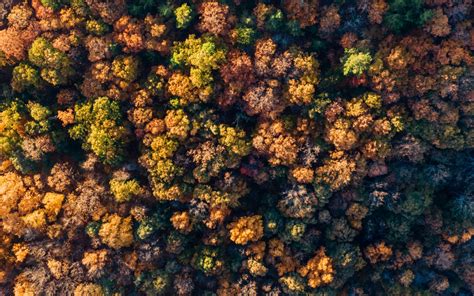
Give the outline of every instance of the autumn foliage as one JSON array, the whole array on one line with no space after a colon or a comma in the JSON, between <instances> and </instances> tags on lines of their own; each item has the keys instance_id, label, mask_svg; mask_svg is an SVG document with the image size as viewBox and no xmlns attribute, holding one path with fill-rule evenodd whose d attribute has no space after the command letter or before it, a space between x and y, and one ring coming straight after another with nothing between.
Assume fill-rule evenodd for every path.
<instances>
[{"instance_id":1,"label":"autumn foliage","mask_svg":"<svg viewBox=\"0 0 474 296\"><path fill-rule=\"evenodd\" d=\"M474 294L473 240L474 234L474 50L473 3L469 0L285 0L281 1L207 0L180 1L172 0L0 0L0 295L72 295L76 296L161 295L455 295L466 296Z\"/></svg>"}]
</instances>

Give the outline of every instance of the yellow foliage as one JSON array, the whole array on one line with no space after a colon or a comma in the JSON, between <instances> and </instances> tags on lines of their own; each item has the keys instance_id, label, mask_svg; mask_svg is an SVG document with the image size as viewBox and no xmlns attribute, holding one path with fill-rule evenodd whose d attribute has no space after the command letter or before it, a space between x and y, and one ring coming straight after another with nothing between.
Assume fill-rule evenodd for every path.
<instances>
[{"instance_id":1,"label":"yellow foliage","mask_svg":"<svg viewBox=\"0 0 474 296\"><path fill-rule=\"evenodd\" d=\"M85 252L82 261L81 261L83 265L87 267L89 274L95 274L103 269L106 263L108 254L107 250L103 249L104 250L99 250L95 251Z\"/></svg>"},{"instance_id":2,"label":"yellow foliage","mask_svg":"<svg viewBox=\"0 0 474 296\"><path fill-rule=\"evenodd\" d=\"M367 112L367 108L362 101L363 100L355 99L346 104L346 115L352 117L357 117L362 115Z\"/></svg>"},{"instance_id":3,"label":"yellow foliage","mask_svg":"<svg viewBox=\"0 0 474 296\"><path fill-rule=\"evenodd\" d=\"M262 262L253 258L249 258L247 261L247 267L251 275L256 276L263 276L267 273L268 269L269 268L266 268Z\"/></svg>"},{"instance_id":4,"label":"yellow foliage","mask_svg":"<svg viewBox=\"0 0 474 296\"><path fill-rule=\"evenodd\" d=\"M171 222L174 228L180 232L185 233L189 233L192 229L189 213L185 211L181 212L178 212L174 213L170 219Z\"/></svg>"},{"instance_id":5,"label":"yellow foliage","mask_svg":"<svg viewBox=\"0 0 474 296\"><path fill-rule=\"evenodd\" d=\"M365 254L369 260L372 264L375 264L380 261L387 261L392 256L393 252L391 247L386 245L385 246L385 242L381 242L376 244L368 246L365 251Z\"/></svg>"},{"instance_id":6,"label":"yellow foliage","mask_svg":"<svg viewBox=\"0 0 474 296\"><path fill-rule=\"evenodd\" d=\"M108 216L102 221L104 222L101 227L99 231L99 235L104 243L113 248L117 249L130 246L133 242L132 224L131 217L123 218L116 214Z\"/></svg>"},{"instance_id":7,"label":"yellow foliage","mask_svg":"<svg viewBox=\"0 0 474 296\"><path fill-rule=\"evenodd\" d=\"M285 286L286 286L288 290L292 291L296 295L303 295L303 293L305 289L304 284L300 281L298 281L295 277L289 276L285 276L287 277L282 277L279 281Z\"/></svg>"},{"instance_id":8,"label":"yellow foliage","mask_svg":"<svg viewBox=\"0 0 474 296\"><path fill-rule=\"evenodd\" d=\"M7 272L6 272L2 270L0 270L0 283L2 284L6 283L7 277Z\"/></svg>"},{"instance_id":9,"label":"yellow foliage","mask_svg":"<svg viewBox=\"0 0 474 296\"><path fill-rule=\"evenodd\" d=\"M219 143L227 148L231 152L236 154L240 156L244 156L250 153L250 144L244 140L246 135L245 131L232 127L227 126L222 123L219 127L219 135L220 133Z\"/></svg>"},{"instance_id":10,"label":"yellow foliage","mask_svg":"<svg viewBox=\"0 0 474 296\"><path fill-rule=\"evenodd\" d=\"M29 248L26 244L20 243L18 243L13 245L12 251L14 254L16 258L16 261L21 263L22 262L23 262L29 253Z\"/></svg>"},{"instance_id":11,"label":"yellow foliage","mask_svg":"<svg viewBox=\"0 0 474 296\"><path fill-rule=\"evenodd\" d=\"M231 211L230 210L227 206L215 206L210 209L210 211L209 218L205 221L205 225L209 228L212 229L216 228L217 225L223 222L225 218L229 215Z\"/></svg>"},{"instance_id":12,"label":"yellow foliage","mask_svg":"<svg viewBox=\"0 0 474 296\"><path fill-rule=\"evenodd\" d=\"M386 157L387 157L390 152L390 147L388 143L383 141L377 140L369 140L364 146L362 149L362 153L363 151L365 157L369 159L375 160L379 158L382 159Z\"/></svg>"},{"instance_id":13,"label":"yellow foliage","mask_svg":"<svg viewBox=\"0 0 474 296\"><path fill-rule=\"evenodd\" d=\"M302 277L307 277L308 281L308 285L313 288L328 284L332 282L334 277L334 270L331 257L326 256L324 248L320 248L316 253L314 257L307 262L307 264L299 269L298 272Z\"/></svg>"},{"instance_id":14,"label":"yellow foliage","mask_svg":"<svg viewBox=\"0 0 474 296\"><path fill-rule=\"evenodd\" d=\"M34 187L30 187L29 189L24 195L21 199L21 200L18 204L18 212L21 214L27 214L40 207L42 198L43 197L41 193L35 188ZM24 184L28 186L30 185L26 184ZM23 181L26 183L26 180Z\"/></svg>"},{"instance_id":15,"label":"yellow foliage","mask_svg":"<svg viewBox=\"0 0 474 296\"><path fill-rule=\"evenodd\" d=\"M213 207L225 207L230 206L232 207L238 205L238 200L242 195L231 193L225 192L217 190L213 190L212 186L206 185L200 185L195 187L193 194L193 196L205 201Z\"/></svg>"},{"instance_id":16,"label":"yellow foliage","mask_svg":"<svg viewBox=\"0 0 474 296\"><path fill-rule=\"evenodd\" d=\"M359 230L362 229L362 219L366 216L368 212L368 208L359 203L352 203L346 211L346 215L349 219L349 221L352 227Z\"/></svg>"},{"instance_id":17,"label":"yellow foliage","mask_svg":"<svg viewBox=\"0 0 474 296\"><path fill-rule=\"evenodd\" d=\"M315 84L311 83L307 77L303 77L303 78L299 80L291 79L289 81L288 93L290 102L298 105L309 104L312 100L314 94L316 90Z\"/></svg>"},{"instance_id":18,"label":"yellow foliage","mask_svg":"<svg viewBox=\"0 0 474 296\"><path fill-rule=\"evenodd\" d=\"M409 269L408 269L400 276L399 281L403 286L407 287L411 284L415 277L415 274Z\"/></svg>"},{"instance_id":19,"label":"yellow foliage","mask_svg":"<svg viewBox=\"0 0 474 296\"><path fill-rule=\"evenodd\" d=\"M55 193L50 192L46 193L42 201L46 214L48 218L48 221L52 222L56 220L56 218L60 211L64 200L64 196L65 195L56 193Z\"/></svg>"},{"instance_id":20,"label":"yellow foliage","mask_svg":"<svg viewBox=\"0 0 474 296\"><path fill-rule=\"evenodd\" d=\"M288 252L285 248L284 242L278 239L274 238L269 241L269 256L273 257L272 261L278 257L280 262L275 265L279 276L281 276L287 273L295 271L299 264L297 260L290 256Z\"/></svg>"},{"instance_id":21,"label":"yellow foliage","mask_svg":"<svg viewBox=\"0 0 474 296\"><path fill-rule=\"evenodd\" d=\"M181 104L185 104L194 102L198 102L197 92L192 83L190 77L178 72L174 72L171 76L168 81L168 90L170 94L174 96L179 96Z\"/></svg>"},{"instance_id":22,"label":"yellow foliage","mask_svg":"<svg viewBox=\"0 0 474 296\"><path fill-rule=\"evenodd\" d=\"M37 295L36 291L34 287L33 283L29 282L30 281L25 281L21 279L19 280L17 277L16 282L14 288L14 296L33 296Z\"/></svg>"},{"instance_id":23,"label":"yellow foliage","mask_svg":"<svg viewBox=\"0 0 474 296\"><path fill-rule=\"evenodd\" d=\"M159 135L154 138L151 144L151 148L153 149L153 159L155 160L159 160L165 158L171 158L178 147L178 143L174 140L169 138L169 137L163 135Z\"/></svg>"},{"instance_id":24,"label":"yellow foliage","mask_svg":"<svg viewBox=\"0 0 474 296\"><path fill-rule=\"evenodd\" d=\"M46 225L47 224L45 211L43 209L39 209L32 212L22 217L22 219L25 223L28 226L35 229L40 230L44 229Z\"/></svg>"},{"instance_id":25,"label":"yellow foliage","mask_svg":"<svg viewBox=\"0 0 474 296\"><path fill-rule=\"evenodd\" d=\"M50 239L54 239L59 237L61 234L61 224L52 224L54 225L49 225L47 228L47 234Z\"/></svg>"},{"instance_id":26,"label":"yellow foliage","mask_svg":"<svg viewBox=\"0 0 474 296\"><path fill-rule=\"evenodd\" d=\"M303 167L299 167L292 170L292 175L298 183L310 183L313 181L314 177L314 172L311 168Z\"/></svg>"},{"instance_id":27,"label":"yellow foliage","mask_svg":"<svg viewBox=\"0 0 474 296\"><path fill-rule=\"evenodd\" d=\"M167 201L176 200L180 200L184 197L183 193L181 189L178 185L174 185L168 186L167 184L159 182L154 182L153 185L153 195L159 200L169 200Z\"/></svg>"},{"instance_id":28,"label":"yellow foliage","mask_svg":"<svg viewBox=\"0 0 474 296\"><path fill-rule=\"evenodd\" d=\"M382 100L380 95L373 93L368 93L364 96L364 100L367 106L368 106L371 108L378 109L382 107Z\"/></svg>"},{"instance_id":29,"label":"yellow foliage","mask_svg":"<svg viewBox=\"0 0 474 296\"><path fill-rule=\"evenodd\" d=\"M356 133L350 129L342 128L338 128L335 126L329 128L326 135L325 140L333 144L336 149L343 150L348 150L352 149L357 144L358 138Z\"/></svg>"},{"instance_id":30,"label":"yellow foliage","mask_svg":"<svg viewBox=\"0 0 474 296\"><path fill-rule=\"evenodd\" d=\"M384 136L389 134L392 130L392 126L390 121L386 119L379 119L375 121L374 122L374 134L380 136Z\"/></svg>"},{"instance_id":31,"label":"yellow foliage","mask_svg":"<svg viewBox=\"0 0 474 296\"><path fill-rule=\"evenodd\" d=\"M19 199L25 194L26 190L23 184L23 182L20 176L14 173L7 173L4 175L0 176L0 217L4 217L9 213L16 210Z\"/></svg>"},{"instance_id":32,"label":"yellow foliage","mask_svg":"<svg viewBox=\"0 0 474 296\"><path fill-rule=\"evenodd\" d=\"M296 139L291 134L286 131L285 122L281 120L277 120L272 122L263 122L258 126L257 133L252 139L252 143L255 149L260 153L268 155L268 161L272 166L283 165L288 165L292 164L296 161L298 150Z\"/></svg>"},{"instance_id":33,"label":"yellow foliage","mask_svg":"<svg viewBox=\"0 0 474 296\"><path fill-rule=\"evenodd\" d=\"M240 218L236 221L228 225L228 229L230 229L230 239L237 244L241 244L242 245L246 244L250 241L258 241L263 235L263 226L262 217L259 215L252 216L245 216Z\"/></svg>"},{"instance_id":34,"label":"yellow foliage","mask_svg":"<svg viewBox=\"0 0 474 296\"><path fill-rule=\"evenodd\" d=\"M352 174L356 168L356 162L346 156L344 156L343 152L335 152L331 154L331 159L326 160L323 166L318 168L316 172L317 176L324 182L328 184L333 190L337 190L346 185L350 182L352 178Z\"/></svg>"},{"instance_id":35,"label":"yellow foliage","mask_svg":"<svg viewBox=\"0 0 474 296\"><path fill-rule=\"evenodd\" d=\"M181 109L179 110L168 110L164 120L167 128L168 132L167 132L169 136L179 138L177 139L183 140L187 138L190 128L190 121L188 117L184 111Z\"/></svg>"},{"instance_id":36,"label":"yellow foliage","mask_svg":"<svg viewBox=\"0 0 474 296\"><path fill-rule=\"evenodd\" d=\"M69 266L70 265L65 262L63 262L53 259L48 259L47 264L48 267L54 278L59 279L65 275L68 272Z\"/></svg>"},{"instance_id":37,"label":"yellow foliage","mask_svg":"<svg viewBox=\"0 0 474 296\"><path fill-rule=\"evenodd\" d=\"M82 283L78 285L77 285L74 291L74 296L101 296L105 295L103 289L98 285L96 284Z\"/></svg>"}]
</instances>

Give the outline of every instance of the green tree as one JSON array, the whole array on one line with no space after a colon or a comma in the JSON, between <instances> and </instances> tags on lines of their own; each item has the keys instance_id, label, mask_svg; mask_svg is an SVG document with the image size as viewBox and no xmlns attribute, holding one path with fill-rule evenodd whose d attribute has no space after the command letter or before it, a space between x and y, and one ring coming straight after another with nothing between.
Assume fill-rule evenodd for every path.
<instances>
[{"instance_id":1,"label":"green tree","mask_svg":"<svg viewBox=\"0 0 474 296\"><path fill-rule=\"evenodd\" d=\"M203 37L197 38L192 34L184 41L175 43L174 48L173 46L171 60L172 64L180 66L187 66L198 69L202 71L208 71L217 69L220 63L225 60L225 51L222 47L218 46L213 38L209 37Z\"/></svg>"},{"instance_id":2,"label":"green tree","mask_svg":"<svg viewBox=\"0 0 474 296\"><path fill-rule=\"evenodd\" d=\"M183 3L182 5L175 9L174 13L176 21L176 27L179 29L183 29L187 27L189 25L193 18L193 11L191 7L186 3Z\"/></svg>"},{"instance_id":3,"label":"green tree","mask_svg":"<svg viewBox=\"0 0 474 296\"><path fill-rule=\"evenodd\" d=\"M125 150L127 142L128 129L123 124L118 101L113 101L106 97L100 97L93 101L75 105L75 119L76 123L69 131L70 136L74 139L78 140L82 140L82 144L84 149L93 151L104 164L112 165L116 165L122 161L125 156Z\"/></svg>"},{"instance_id":4,"label":"green tree","mask_svg":"<svg viewBox=\"0 0 474 296\"><path fill-rule=\"evenodd\" d=\"M29 61L34 65L41 68L40 75L46 81L55 86L59 85L66 84L68 80L74 73L71 61L66 54L54 48L50 42L44 38L38 37L32 44L28 52Z\"/></svg>"},{"instance_id":5,"label":"green tree","mask_svg":"<svg viewBox=\"0 0 474 296\"><path fill-rule=\"evenodd\" d=\"M396 33L400 33L408 29L416 27L420 27L424 25L424 23L431 19L433 15L432 11L423 7L425 1L421 0L390 0L388 10L384 16L384 23L388 28Z\"/></svg>"},{"instance_id":6,"label":"green tree","mask_svg":"<svg viewBox=\"0 0 474 296\"><path fill-rule=\"evenodd\" d=\"M368 68L373 59L369 53L362 52L355 48L346 49L344 55L342 59L343 67L343 73L345 76L352 75L360 75L364 73Z\"/></svg>"},{"instance_id":7,"label":"green tree","mask_svg":"<svg viewBox=\"0 0 474 296\"><path fill-rule=\"evenodd\" d=\"M40 0L41 4L46 7L51 8L54 10L55 10L61 7L62 1L60 0Z\"/></svg>"},{"instance_id":8,"label":"green tree","mask_svg":"<svg viewBox=\"0 0 474 296\"><path fill-rule=\"evenodd\" d=\"M11 85L14 90L18 92L22 92L26 90L39 88L41 85L42 79L41 79L39 71L30 65L25 63L21 63L13 69L12 76Z\"/></svg>"}]
</instances>

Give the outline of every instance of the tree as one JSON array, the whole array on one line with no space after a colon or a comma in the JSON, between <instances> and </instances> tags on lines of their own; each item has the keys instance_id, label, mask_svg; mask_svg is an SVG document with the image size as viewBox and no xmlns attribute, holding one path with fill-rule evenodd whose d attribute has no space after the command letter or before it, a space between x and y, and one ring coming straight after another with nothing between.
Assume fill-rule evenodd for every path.
<instances>
[{"instance_id":1,"label":"tree","mask_svg":"<svg viewBox=\"0 0 474 296\"><path fill-rule=\"evenodd\" d=\"M128 131L126 127L122 125L122 116L120 112L119 102L113 101L106 97L101 97L92 102L88 102L76 104L75 109L75 125L69 129L69 133L72 138L78 140L82 140L82 145L84 149L93 151L104 164L113 165L117 165L122 161L124 157Z\"/></svg>"},{"instance_id":2,"label":"tree","mask_svg":"<svg viewBox=\"0 0 474 296\"><path fill-rule=\"evenodd\" d=\"M362 52L355 48L351 48L349 49L345 49L344 56L341 61L343 64L343 74L346 76L351 75L355 75L359 76L365 72L368 68L372 61L372 58L369 53Z\"/></svg>"},{"instance_id":3,"label":"tree","mask_svg":"<svg viewBox=\"0 0 474 296\"><path fill-rule=\"evenodd\" d=\"M28 58L31 63L41 69L40 73L42 78L54 86L65 84L67 83L69 78L74 74L74 70L72 67L72 63L68 57L62 52L54 48L50 42L44 38L38 37L32 44L28 52Z\"/></svg>"},{"instance_id":4,"label":"tree","mask_svg":"<svg viewBox=\"0 0 474 296\"><path fill-rule=\"evenodd\" d=\"M314 192L308 191L305 186L300 185L296 187L285 192L282 198L278 203L278 209L286 216L292 218L310 218L315 213L318 200Z\"/></svg>"},{"instance_id":5,"label":"tree","mask_svg":"<svg viewBox=\"0 0 474 296\"><path fill-rule=\"evenodd\" d=\"M176 27L179 29L184 29L189 26L189 25L193 18L193 11L191 7L186 3L183 3L181 6L177 7L174 11L176 22Z\"/></svg>"},{"instance_id":6,"label":"tree","mask_svg":"<svg viewBox=\"0 0 474 296\"><path fill-rule=\"evenodd\" d=\"M198 25L198 29L203 32L208 32L215 35L224 35L228 34L232 19L232 17L230 14L229 7L216 1L207 1L199 4L197 11L200 16L200 21Z\"/></svg>"},{"instance_id":7,"label":"tree","mask_svg":"<svg viewBox=\"0 0 474 296\"><path fill-rule=\"evenodd\" d=\"M57 8L61 7L61 1L59 0L40 0L42 5L46 7L51 8L54 10L59 9Z\"/></svg>"},{"instance_id":8,"label":"tree","mask_svg":"<svg viewBox=\"0 0 474 296\"><path fill-rule=\"evenodd\" d=\"M14 90L18 92L23 92L27 90L32 90L39 89L42 85L42 80L39 71L33 67L25 63L21 63L13 69L11 85Z\"/></svg>"},{"instance_id":9,"label":"tree","mask_svg":"<svg viewBox=\"0 0 474 296\"><path fill-rule=\"evenodd\" d=\"M230 233L230 238L234 243L243 245L248 243L250 241L258 241L263 235L263 226L262 217L258 215L252 216L240 217L237 221L230 223L227 227Z\"/></svg>"},{"instance_id":10,"label":"tree","mask_svg":"<svg viewBox=\"0 0 474 296\"><path fill-rule=\"evenodd\" d=\"M114 196L117 202L125 202L130 201L132 197L138 196L144 193L143 189L138 182L134 179L128 180L112 179L109 184L110 184L110 189Z\"/></svg>"},{"instance_id":11,"label":"tree","mask_svg":"<svg viewBox=\"0 0 474 296\"><path fill-rule=\"evenodd\" d=\"M423 7L423 0L388 0L388 9L384 16L384 24L390 29L396 33L401 33L411 28L416 27L420 27L427 21L432 17L432 11Z\"/></svg>"},{"instance_id":12,"label":"tree","mask_svg":"<svg viewBox=\"0 0 474 296\"><path fill-rule=\"evenodd\" d=\"M316 255L308 261L306 265L299 269L298 272L301 276L308 278L308 285L312 288L316 288L322 285L326 285L332 282L334 277L334 270L331 257L326 256L324 248L320 248L316 253Z\"/></svg>"},{"instance_id":13,"label":"tree","mask_svg":"<svg viewBox=\"0 0 474 296\"><path fill-rule=\"evenodd\" d=\"M116 214L107 216L103 219L102 224L98 233L104 243L110 247L114 249L118 249L129 246L133 243L132 222L131 217L124 218Z\"/></svg>"}]
</instances>

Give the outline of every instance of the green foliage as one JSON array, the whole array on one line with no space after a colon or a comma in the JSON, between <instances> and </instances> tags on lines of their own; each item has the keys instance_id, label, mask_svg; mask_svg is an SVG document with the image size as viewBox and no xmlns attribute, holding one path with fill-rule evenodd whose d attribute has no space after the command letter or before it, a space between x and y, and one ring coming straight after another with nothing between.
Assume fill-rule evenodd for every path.
<instances>
[{"instance_id":1,"label":"green foliage","mask_svg":"<svg viewBox=\"0 0 474 296\"><path fill-rule=\"evenodd\" d=\"M463 194L454 198L449 202L449 206L450 212L452 217L458 221L465 223L471 228L474 223L474 200L467 194Z\"/></svg>"},{"instance_id":2,"label":"green foliage","mask_svg":"<svg viewBox=\"0 0 474 296\"><path fill-rule=\"evenodd\" d=\"M97 237L101 226L102 225L98 222L91 222L86 225L85 230L86 234L90 237Z\"/></svg>"},{"instance_id":3,"label":"green foliage","mask_svg":"<svg viewBox=\"0 0 474 296\"><path fill-rule=\"evenodd\" d=\"M30 135L38 135L47 132L50 128L50 123L48 119L51 115L51 111L47 107L43 106L38 103L29 101L27 105L28 110L32 119L34 119L25 123L25 131Z\"/></svg>"},{"instance_id":4,"label":"green foliage","mask_svg":"<svg viewBox=\"0 0 474 296\"><path fill-rule=\"evenodd\" d=\"M41 79L39 71L33 67L25 63L21 63L13 69L11 85L14 90L18 92L23 92L23 91L36 89L40 87L42 79Z\"/></svg>"},{"instance_id":5,"label":"green foliage","mask_svg":"<svg viewBox=\"0 0 474 296\"><path fill-rule=\"evenodd\" d=\"M362 52L355 48L346 49L344 55L342 59L343 67L343 73L345 76L352 75L356 75L358 76L364 73L368 68L372 62L372 58L370 54Z\"/></svg>"},{"instance_id":6,"label":"green foliage","mask_svg":"<svg viewBox=\"0 0 474 296\"><path fill-rule=\"evenodd\" d=\"M28 57L30 62L41 69L40 74L43 79L54 86L66 84L68 80L74 73L71 62L67 55L53 47L51 43L44 38L38 37L32 44L28 52Z\"/></svg>"},{"instance_id":7,"label":"green foliage","mask_svg":"<svg viewBox=\"0 0 474 296\"><path fill-rule=\"evenodd\" d=\"M26 104L19 100L12 100L0 107L0 158L4 160L6 159L10 160L14 167L21 172L28 173L38 169L37 164L44 160L43 156L48 152L55 149L49 141L48 133L51 129L51 124L50 119L51 111L38 103L30 101ZM36 136L43 136L44 142L39 142L42 146L38 147L36 140Z\"/></svg>"},{"instance_id":8,"label":"green foliage","mask_svg":"<svg viewBox=\"0 0 474 296\"><path fill-rule=\"evenodd\" d=\"M284 22L285 21L283 12L279 9L278 8L275 12L269 15L266 21L265 26L267 30L274 32L278 31L283 26Z\"/></svg>"},{"instance_id":9,"label":"green foliage","mask_svg":"<svg viewBox=\"0 0 474 296\"><path fill-rule=\"evenodd\" d=\"M433 12L430 10L424 7L424 0L390 0L388 3L389 8L388 9L384 16L384 23L388 28L396 33L400 33L412 28L417 27L421 27L426 22L433 16Z\"/></svg>"},{"instance_id":10,"label":"green foliage","mask_svg":"<svg viewBox=\"0 0 474 296\"><path fill-rule=\"evenodd\" d=\"M176 27L179 29L184 29L189 26L189 25L193 18L193 11L191 7L186 3L183 3L183 4L175 9L174 12L175 17L176 21Z\"/></svg>"},{"instance_id":11,"label":"green foliage","mask_svg":"<svg viewBox=\"0 0 474 296\"><path fill-rule=\"evenodd\" d=\"M145 240L151 237L155 232L166 229L170 225L169 218L170 220L170 215L166 209L160 208L149 215L144 217L139 223L136 229L135 234L140 240Z\"/></svg>"},{"instance_id":12,"label":"green foliage","mask_svg":"<svg viewBox=\"0 0 474 296\"><path fill-rule=\"evenodd\" d=\"M289 34L295 37L300 37L304 35L304 34L298 21L296 20L291 20L287 22L286 23L286 28Z\"/></svg>"},{"instance_id":13,"label":"green foliage","mask_svg":"<svg viewBox=\"0 0 474 296\"><path fill-rule=\"evenodd\" d=\"M0 113L0 154L3 156L9 156L13 154L18 148L20 144L21 138L19 133L22 129L23 114L23 105L15 101L0 108L1 112Z\"/></svg>"},{"instance_id":14,"label":"green foliage","mask_svg":"<svg viewBox=\"0 0 474 296\"><path fill-rule=\"evenodd\" d=\"M190 79L194 87L210 90L210 86L213 80L212 71L217 69L221 63L225 61L225 50L217 44L215 39L211 37L206 37L196 38L195 35L190 35L184 42L176 42L172 48L171 63L174 65L182 67L190 67Z\"/></svg>"},{"instance_id":15,"label":"green foliage","mask_svg":"<svg viewBox=\"0 0 474 296\"><path fill-rule=\"evenodd\" d=\"M119 102L113 101L106 97L101 97L92 102L91 101L80 104L76 104L75 109L75 119L76 123L69 131L70 136L74 139L83 141L82 145L85 149L90 150L95 153L104 164L112 165L116 165L123 161L124 157L128 131L126 127L122 126L122 116L120 112Z\"/></svg>"},{"instance_id":16,"label":"green foliage","mask_svg":"<svg viewBox=\"0 0 474 296\"><path fill-rule=\"evenodd\" d=\"M213 38L207 37L196 38L195 35L189 35L185 41L175 43L175 44L172 50L171 63L180 66L186 66L198 69L203 72L213 70L218 68L219 64L225 60L225 50L217 44Z\"/></svg>"},{"instance_id":17,"label":"green foliage","mask_svg":"<svg viewBox=\"0 0 474 296\"><path fill-rule=\"evenodd\" d=\"M166 18L171 18L173 14L173 6L172 1L169 1L169 0L164 3L160 4L158 7L158 12L161 17Z\"/></svg>"},{"instance_id":18,"label":"green foliage","mask_svg":"<svg viewBox=\"0 0 474 296\"><path fill-rule=\"evenodd\" d=\"M62 1L60 0L40 0L41 4L46 7L51 8L54 10L55 10L61 7L62 3Z\"/></svg>"},{"instance_id":19,"label":"green foliage","mask_svg":"<svg viewBox=\"0 0 474 296\"><path fill-rule=\"evenodd\" d=\"M431 143L440 149L451 149L460 150L464 149L465 145L465 138L461 130L458 126L447 125L443 124L435 124L428 122L425 119L420 121L410 123L409 129L412 133Z\"/></svg>"},{"instance_id":20,"label":"green foliage","mask_svg":"<svg viewBox=\"0 0 474 296\"><path fill-rule=\"evenodd\" d=\"M0 0L0 294L8 295L235 295L468 295L472 287L474 160L474 105L472 101L473 65L469 1L420 0L296 1L49 0L30 1Z\"/></svg>"},{"instance_id":21,"label":"green foliage","mask_svg":"<svg viewBox=\"0 0 474 296\"><path fill-rule=\"evenodd\" d=\"M156 230L156 221L152 218L144 218L140 223L136 231L136 235L139 239L143 240L146 239L152 235Z\"/></svg>"},{"instance_id":22,"label":"green foliage","mask_svg":"<svg viewBox=\"0 0 474 296\"><path fill-rule=\"evenodd\" d=\"M163 77L157 75L156 73L150 72L146 79L145 86L145 88L149 91L151 95L156 95L161 94L165 86L165 82L163 78Z\"/></svg>"},{"instance_id":23,"label":"green foliage","mask_svg":"<svg viewBox=\"0 0 474 296\"><path fill-rule=\"evenodd\" d=\"M86 16L91 13L88 5L86 4L85 0L69 0L69 4L70 6L74 11L77 15L85 17Z\"/></svg>"},{"instance_id":24,"label":"green foliage","mask_svg":"<svg viewBox=\"0 0 474 296\"><path fill-rule=\"evenodd\" d=\"M430 206L432 201L431 194L429 191L416 191L415 189L411 189L407 191L406 197L400 206L402 211L405 215L416 216L420 215Z\"/></svg>"},{"instance_id":25,"label":"green foliage","mask_svg":"<svg viewBox=\"0 0 474 296\"><path fill-rule=\"evenodd\" d=\"M264 219L264 224L265 232L271 234L275 234L282 230L281 229L283 224L283 219L279 213L275 210L269 210L265 212Z\"/></svg>"},{"instance_id":26,"label":"green foliage","mask_svg":"<svg viewBox=\"0 0 474 296\"><path fill-rule=\"evenodd\" d=\"M350 278L358 271L362 270L367 264L363 258L360 250L352 245L342 243L344 244L338 244L334 247L328 248L331 258L334 258L335 262L336 274L334 286L338 287L346 282Z\"/></svg>"},{"instance_id":27,"label":"green foliage","mask_svg":"<svg viewBox=\"0 0 474 296\"><path fill-rule=\"evenodd\" d=\"M147 13L155 13L157 9L157 7L160 1L152 0L136 0L132 1L126 1L129 2L127 11L133 16L136 17L142 17L146 16Z\"/></svg>"},{"instance_id":28,"label":"green foliage","mask_svg":"<svg viewBox=\"0 0 474 296\"><path fill-rule=\"evenodd\" d=\"M284 232L281 234L283 235L285 239L292 241L300 241L303 237L305 233L306 229L306 224L299 220L290 220L286 223Z\"/></svg>"},{"instance_id":29,"label":"green foliage","mask_svg":"<svg viewBox=\"0 0 474 296\"><path fill-rule=\"evenodd\" d=\"M236 35L236 41L237 43L242 45L247 46L254 44L256 35L256 31L253 28L245 26L239 26L235 29Z\"/></svg>"},{"instance_id":30,"label":"green foliage","mask_svg":"<svg viewBox=\"0 0 474 296\"><path fill-rule=\"evenodd\" d=\"M246 135L244 131L237 128L232 127L223 125L219 125L219 143L227 148L230 153L239 155L240 156L245 156L249 154L250 150L250 143L245 139Z\"/></svg>"},{"instance_id":31,"label":"green foliage","mask_svg":"<svg viewBox=\"0 0 474 296\"><path fill-rule=\"evenodd\" d=\"M214 274L221 268L223 263L221 259L221 255L218 249L213 247L205 246L198 251L195 255L193 261L196 268L200 270L206 274Z\"/></svg>"}]
</instances>

